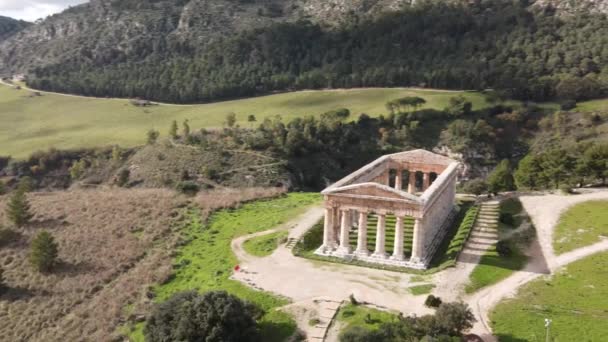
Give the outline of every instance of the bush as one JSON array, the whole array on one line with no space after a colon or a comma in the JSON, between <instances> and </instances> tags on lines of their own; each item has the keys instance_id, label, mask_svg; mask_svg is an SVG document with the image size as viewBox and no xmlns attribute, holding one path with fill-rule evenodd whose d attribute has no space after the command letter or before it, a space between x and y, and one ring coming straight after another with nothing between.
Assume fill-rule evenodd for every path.
<instances>
[{"instance_id":1,"label":"bush","mask_svg":"<svg viewBox=\"0 0 608 342\"><path fill-rule=\"evenodd\" d=\"M570 184L564 184L560 186L560 191L565 195L573 194L574 192Z\"/></svg>"},{"instance_id":2,"label":"bush","mask_svg":"<svg viewBox=\"0 0 608 342\"><path fill-rule=\"evenodd\" d=\"M0 226L0 246L3 246L7 244L16 238L17 235L13 230Z\"/></svg>"},{"instance_id":3,"label":"bush","mask_svg":"<svg viewBox=\"0 0 608 342\"><path fill-rule=\"evenodd\" d=\"M122 187L126 186L129 181L130 174L130 170L128 169L121 169L119 172L116 182L116 184L121 187Z\"/></svg>"},{"instance_id":4,"label":"bush","mask_svg":"<svg viewBox=\"0 0 608 342\"><path fill-rule=\"evenodd\" d=\"M58 250L58 246L51 234L46 231L41 231L36 236L32 242L30 254L30 262L39 272L49 272L57 264Z\"/></svg>"},{"instance_id":5,"label":"bush","mask_svg":"<svg viewBox=\"0 0 608 342\"><path fill-rule=\"evenodd\" d=\"M436 308L440 306L442 304L442 300L440 298L433 295L429 295L426 299L424 305L427 307L432 307Z\"/></svg>"},{"instance_id":6,"label":"bush","mask_svg":"<svg viewBox=\"0 0 608 342\"><path fill-rule=\"evenodd\" d=\"M21 227L28 223L33 216L30 211L31 209L24 190L20 187L11 197L7 205L7 216L17 227Z\"/></svg>"},{"instance_id":7,"label":"bush","mask_svg":"<svg viewBox=\"0 0 608 342\"><path fill-rule=\"evenodd\" d=\"M176 190L180 192L181 193L193 196L194 195L200 191L200 186L196 183L192 181L180 181L176 186Z\"/></svg>"},{"instance_id":8,"label":"bush","mask_svg":"<svg viewBox=\"0 0 608 342\"><path fill-rule=\"evenodd\" d=\"M3 183L5 182L0 181L0 195L4 195L7 191L7 188L5 184Z\"/></svg>"},{"instance_id":9,"label":"bush","mask_svg":"<svg viewBox=\"0 0 608 342\"><path fill-rule=\"evenodd\" d=\"M4 271L0 266L0 295L4 293L7 287L6 286L4 278Z\"/></svg>"},{"instance_id":10,"label":"bush","mask_svg":"<svg viewBox=\"0 0 608 342\"><path fill-rule=\"evenodd\" d=\"M443 303L438 308L435 315L436 325L444 332L452 336L459 336L462 332L471 328L476 320L468 305L464 303Z\"/></svg>"},{"instance_id":11,"label":"bush","mask_svg":"<svg viewBox=\"0 0 608 342\"><path fill-rule=\"evenodd\" d=\"M208 292L202 295L194 291L178 292L165 302L155 308L144 329L145 340L149 342L175 341L238 342L256 341L260 340L256 325L256 319L260 317L262 312L253 305L223 291L216 291Z\"/></svg>"},{"instance_id":12,"label":"bush","mask_svg":"<svg viewBox=\"0 0 608 342\"><path fill-rule=\"evenodd\" d=\"M157 131L153 129L150 129L147 133L147 144L151 145L155 144L158 139L158 138L160 135L161 134Z\"/></svg>"},{"instance_id":13,"label":"bush","mask_svg":"<svg viewBox=\"0 0 608 342\"><path fill-rule=\"evenodd\" d=\"M350 294L349 299L351 304L357 306L355 305L359 305L359 303L356 299L354 295L355 294Z\"/></svg>"},{"instance_id":14,"label":"bush","mask_svg":"<svg viewBox=\"0 0 608 342\"><path fill-rule=\"evenodd\" d=\"M478 196L482 194L487 193L488 189L488 184L483 179L479 178L471 180L470 180L464 183L461 188L464 193L468 193L473 194Z\"/></svg>"},{"instance_id":15,"label":"bush","mask_svg":"<svg viewBox=\"0 0 608 342\"><path fill-rule=\"evenodd\" d=\"M501 240L497 242L496 248L496 252L502 257L508 257L512 255L512 250L508 242L504 241L505 240Z\"/></svg>"},{"instance_id":16,"label":"bush","mask_svg":"<svg viewBox=\"0 0 608 342\"><path fill-rule=\"evenodd\" d=\"M560 106L561 110L569 110L573 109L577 106L577 102L574 100L565 100L561 102Z\"/></svg>"},{"instance_id":17,"label":"bush","mask_svg":"<svg viewBox=\"0 0 608 342\"><path fill-rule=\"evenodd\" d=\"M515 222L515 220L512 214L510 213L500 213L500 216L499 221L503 223L510 226L514 226Z\"/></svg>"}]
</instances>

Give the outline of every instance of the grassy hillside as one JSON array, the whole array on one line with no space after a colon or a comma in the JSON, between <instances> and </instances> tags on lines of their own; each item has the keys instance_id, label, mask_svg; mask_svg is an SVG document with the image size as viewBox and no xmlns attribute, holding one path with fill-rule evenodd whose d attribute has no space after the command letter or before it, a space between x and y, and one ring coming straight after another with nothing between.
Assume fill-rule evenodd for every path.
<instances>
[{"instance_id":1,"label":"grassy hillside","mask_svg":"<svg viewBox=\"0 0 608 342\"><path fill-rule=\"evenodd\" d=\"M608 333L607 316L606 309L608 305L608 273L604 271L608 265L608 253L604 252L586 258L570 265L551 277L544 277L528 284L518 291L517 297L513 299L508 299L500 303L492 313L491 318L493 331L500 341L510 342L529 341L541 341L545 339L544 318L552 319L551 332L551 341L604 341Z\"/></svg>"},{"instance_id":2,"label":"grassy hillside","mask_svg":"<svg viewBox=\"0 0 608 342\"><path fill-rule=\"evenodd\" d=\"M588 202L580 203L574 206L564 213L562 215L555 231L553 244L556 254L561 254L601 241L602 238L608 236L608 201L590 201Z\"/></svg>"},{"instance_id":3,"label":"grassy hillside","mask_svg":"<svg viewBox=\"0 0 608 342\"><path fill-rule=\"evenodd\" d=\"M144 143L146 131L151 128L158 129L165 137L172 120L182 121L188 119L192 128L207 127L221 127L228 113L235 112L241 125L248 126L247 119L248 114L255 114L259 123L266 117L280 115L285 119L308 115L316 115L339 108L349 108L356 118L361 112L374 116L386 113L385 103L390 100L406 96L420 96L426 99L428 108L444 109L451 97L462 94L472 101L476 109L487 105L482 95L474 92L461 92L391 88L316 91L305 91L272 95L261 97L191 106L161 105L144 108L134 106L127 100L86 98L44 93L40 96L33 96L28 90L16 90L0 84L0 155L11 155L16 158L24 158L34 151L51 147L61 148L90 147L114 144L132 146Z\"/></svg>"}]
</instances>

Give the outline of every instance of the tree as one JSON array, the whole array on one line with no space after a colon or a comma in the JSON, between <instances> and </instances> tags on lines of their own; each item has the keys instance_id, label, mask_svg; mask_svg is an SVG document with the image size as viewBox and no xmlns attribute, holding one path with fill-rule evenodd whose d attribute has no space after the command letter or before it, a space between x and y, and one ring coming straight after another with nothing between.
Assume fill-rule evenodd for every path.
<instances>
[{"instance_id":1,"label":"tree","mask_svg":"<svg viewBox=\"0 0 608 342\"><path fill-rule=\"evenodd\" d=\"M120 147L115 145L112 149L112 157L111 157L113 162L119 162L122 158L122 151Z\"/></svg>"},{"instance_id":2,"label":"tree","mask_svg":"<svg viewBox=\"0 0 608 342\"><path fill-rule=\"evenodd\" d=\"M227 127L231 128L235 126L236 122L236 114L232 112L226 115L226 120L225 122Z\"/></svg>"},{"instance_id":3,"label":"tree","mask_svg":"<svg viewBox=\"0 0 608 342\"><path fill-rule=\"evenodd\" d=\"M86 163L84 159L81 159L81 160L73 162L73 163L70 169L70 176L72 180L76 180L80 178L84 172L84 171L86 167Z\"/></svg>"},{"instance_id":4,"label":"tree","mask_svg":"<svg viewBox=\"0 0 608 342\"><path fill-rule=\"evenodd\" d=\"M578 162L577 169L585 175L601 180L603 186L605 185L608 174L608 144L593 144L586 149Z\"/></svg>"},{"instance_id":5,"label":"tree","mask_svg":"<svg viewBox=\"0 0 608 342\"><path fill-rule=\"evenodd\" d=\"M0 266L0 295L4 293L5 292L7 287L5 283L4 275L4 271Z\"/></svg>"},{"instance_id":6,"label":"tree","mask_svg":"<svg viewBox=\"0 0 608 342\"><path fill-rule=\"evenodd\" d=\"M189 122L187 119L183 121L182 128L182 133L183 137L187 139L190 135L190 129Z\"/></svg>"},{"instance_id":7,"label":"tree","mask_svg":"<svg viewBox=\"0 0 608 342\"><path fill-rule=\"evenodd\" d=\"M125 168L124 168L120 170L117 178L115 183L116 183L118 186L123 187L128 183L130 176L130 170Z\"/></svg>"},{"instance_id":8,"label":"tree","mask_svg":"<svg viewBox=\"0 0 608 342\"><path fill-rule=\"evenodd\" d=\"M449 100L449 106L444 110L454 116L467 115L471 113L472 107L472 103L463 96L461 95L455 97L451 97Z\"/></svg>"},{"instance_id":9,"label":"tree","mask_svg":"<svg viewBox=\"0 0 608 342\"><path fill-rule=\"evenodd\" d=\"M518 167L514 174L514 178L518 189L530 189L534 190L544 185L546 182L542 173L542 168L540 164L540 158L532 154L528 154L519 162Z\"/></svg>"},{"instance_id":10,"label":"tree","mask_svg":"<svg viewBox=\"0 0 608 342\"><path fill-rule=\"evenodd\" d=\"M34 188L34 183L32 178L28 176L23 176L25 177L20 178L17 188L19 190L25 192L23 193L31 192Z\"/></svg>"},{"instance_id":11,"label":"tree","mask_svg":"<svg viewBox=\"0 0 608 342\"><path fill-rule=\"evenodd\" d=\"M32 266L41 272L50 272L57 262L58 250L58 246L53 237L48 231L40 231L35 237L31 244L30 259Z\"/></svg>"},{"instance_id":12,"label":"tree","mask_svg":"<svg viewBox=\"0 0 608 342\"><path fill-rule=\"evenodd\" d=\"M480 178L476 178L478 179L473 179L468 181L464 183L462 187L462 191L465 193L469 193L478 196L487 192L488 190L488 185L485 180L484 180Z\"/></svg>"},{"instance_id":13,"label":"tree","mask_svg":"<svg viewBox=\"0 0 608 342\"><path fill-rule=\"evenodd\" d=\"M178 136L178 125L176 120L173 120L169 130L169 135L172 139L176 139Z\"/></svg>"},{"instance_id":14,"label":"tree","mask_svg":"<svg viewBox=\"0 0 608 342\"><path fill-rule=\"evenodd\" d=\"M31 213L31 208L29 203L27 199L26 193L20 188L18 188L11 197L7 205L7 216L17 227L21 227L28 223L33 216Z\"/></svg>"},{"instance_id":15,"label":"tree","mask_svg":"<svg viewBox=\"0 0 608 342\"><path fill-rule=\"evenodd\" d=\"M251 123L253 126L253 123L257 121L256 118L256 116L252 114L250 114L249 116L248 114L248 119L247 119L249 123Z\"/></svg>"},{"instance_id":16,"label":"tree","mask_svg":"<svg viewBox=\"0 0 608 342\"><path fill-rule=\"evenodd\" d=\"M510 191L515 190L515 186L513 177L512 172L509 161L505 159L500 162L497 166L488 176L487 182L488 186L488 191L494 194L503 191Z\"/></svg>"},{"instance_id":17,"label":"tree","mask_svg":"<svg viewBox=\"0 0 608 342\"><path fill-rule=\"evenodd\" d=\"M448 334L454 336L458 336L463 332L471 328L476 320L473 314L467 304L460 302L461 303L444 303L440 305L436 312L435 317L437 325Z\"/></svg>"},{"instance_id":18,"label":"tree","mask_svg":"<svg viewBox=\"0 0 608 342\"><path fill-rule=\"evenodd\" d=\"M155 144L160 134L157 130L151 129L147 132L147 144L151 145Z\"/></svg>"},{"instance_id":19,"label":"tree","mask_svg":"<svg viewBox=\"0 0 608 342\"><path fill-rule=\"evenodd\" d=\"M146 341L152 342L171 341L239 342L260 341L259 335L256 326L256 320L261 315L261 311L253 305L223 291L212 291L201 295L195 291L179 292L155 308L144 329Z\"/></svg>"}]
</instances>

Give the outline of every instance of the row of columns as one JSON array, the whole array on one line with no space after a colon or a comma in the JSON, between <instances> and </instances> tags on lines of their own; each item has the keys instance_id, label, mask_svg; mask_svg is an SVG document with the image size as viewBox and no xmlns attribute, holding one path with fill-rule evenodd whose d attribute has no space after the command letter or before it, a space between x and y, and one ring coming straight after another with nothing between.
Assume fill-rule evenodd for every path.
<instances>
[{"instance_id":1,"label":"row of columns","mask_svg":"<svg viewBox=\"0 0 608 342\"><path fill-rule=\"evenodd\" d=\"M349 209L342 209L340 217L339 245L335 251L339 254L344 255L352 253L349 237L352 224L351 217ZM386 214L377 214L377 219L375 249L371 255L372 257L383 258L388 258L385 247L386 239ZM365 211L359 211L358 220L358 232L357 245L354 254L360 256L369 256L370 252L367 246L367 221L368 213ZM333 250L336 246L334 227L332 220L335 217L334 212L335 208L326 208L324 227L323 244L323 250ZM393 249L391 259L396 260L404 260L404 217L396 216L394 248ZM421 219L415 219L412 256L412 260L421 260L424 245L422 240L423 236Z\"/></svg>"},{"instance_id":2,"label":"row of columns","mask_svg":"<svg viewBox=\"0 0 608 342\"><path fill-rule=\"evenodd\" d=\"M409 171L408 192L414 194L416 191L415 183L416 185L416 171ZM402 190L403 184L403 170L398 169L396 173L394 185L397 190ZM431 183L430 179L431 173L427 172L423 172L423 178L422 191L425 191L429 187ZM387 184L391 184L389 180L387 180ZM391 174L388 171L387 174Z\"/></svg>"}]
</instances>

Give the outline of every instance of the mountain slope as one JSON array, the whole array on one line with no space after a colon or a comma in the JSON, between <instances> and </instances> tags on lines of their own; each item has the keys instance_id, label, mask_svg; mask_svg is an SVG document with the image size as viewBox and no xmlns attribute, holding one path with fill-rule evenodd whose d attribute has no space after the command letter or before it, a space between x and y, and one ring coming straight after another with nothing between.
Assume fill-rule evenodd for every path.
<instances>
[{"instance_id":1,"label":"mountain slope","mask_svg":"<svg viewBox=\"0 0 608 342\"><path fill-rule=\"evenodd\" d=\"M31 25L31 23L24 21L2 16L0 16L0 42L5 40Z\"/></svg>"},{"instance_id":2,"label":"mountain slope","mask_svg":"<svg viewBox=\"0 0 608 342\"><path fill-rule=\"evenodd\" d=\"M458 89L482 89L490 87L500 89L508 96L539 101L557 98L578 100L608 95L608 19L595 7L591 10L582 8L576 15L561 15L546 2L532 7L527 1L420 1L413 5L407 0L120 0L95 0L46 19L0 44L0 72L29 71L31 85L40 89L99 96L141 97L168 102L201 102L295 89L385 86L421 86Z\"/></svg>"}]
</instances>

